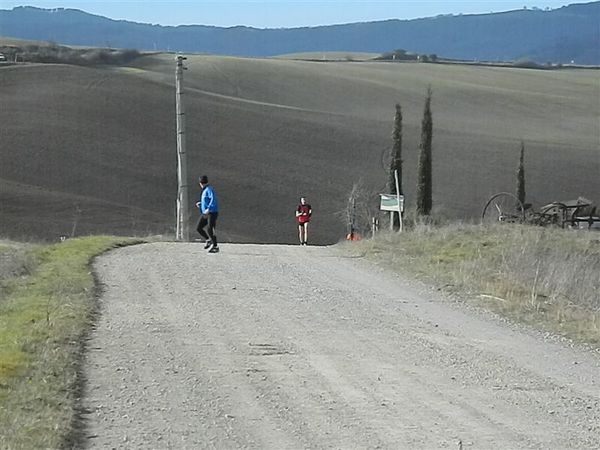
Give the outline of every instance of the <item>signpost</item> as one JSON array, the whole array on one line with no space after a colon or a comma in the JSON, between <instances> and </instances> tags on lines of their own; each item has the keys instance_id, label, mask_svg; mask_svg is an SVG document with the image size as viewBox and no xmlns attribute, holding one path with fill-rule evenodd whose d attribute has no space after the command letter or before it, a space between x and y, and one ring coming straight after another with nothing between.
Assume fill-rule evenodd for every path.
<instances>
[{"instance_id":1,"label":"signpost","mask_svg":"<svg viewBox=\"0 0 600 450\"><path fill-rule=\"evenodd\" d=\"M381 199L380 206L380 210L384 211L399 212L403 212L404 198L402 195L399 199L397 195L389 194L380 194Z\"/></svg>"},{"instance_id":2,"label":"signpost","mask_svg":"<svg viewBox=\"0 0 600 450\"><path fill-rule=\"evenodd\" d=\"M380 211L390 211L390 229L393 230L393 217L394 213L398 213L400 220L400 232L403 228L402 214L404 210L404 196L400 195L401 196L390 194L380 194Z\"/></svg>"},{"instance_id":3,"label":"signpost","mask_svg":"<svg viewBox=\"0 0 600 450\"><path fill-rule=\"evenodd\" d=\"M380 204L380 211L390 211L390 229L393 230L393 217L394 213L398 213L399 217L400 228L399 231L403 231L403 223L402 216L404 209L404 195L388 194L380 194L381 199ZM397 169L394 173L395 177L396 187L396 192L399 192L399 185Z\"/></svg>"}]
</instances>

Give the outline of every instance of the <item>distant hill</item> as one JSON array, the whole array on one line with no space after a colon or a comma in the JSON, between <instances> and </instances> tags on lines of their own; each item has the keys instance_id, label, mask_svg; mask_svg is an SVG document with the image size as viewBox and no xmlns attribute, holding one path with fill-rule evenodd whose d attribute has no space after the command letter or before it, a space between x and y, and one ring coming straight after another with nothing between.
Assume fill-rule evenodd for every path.
<instances>
[{"instance_id":1,"label":"distant hill","mask_svg":"<svg viewBox=\"0 0 600 450\"><path fill-rule=\"evenodd\" d=\"M197 25L172 27L113 20L72 9L42 9L30 7L18 7L11 10L0 10L0 35L18 38L57 42L61 44L175 51L245 56L268 56L305 52L370 52L381 53L396 49L404 49L411 52L465 60L510 61L529 59L538 62L600 64L600 1L581 4L574 4L554 10L526 9L508 12L477 15L449 15L413 20L395 20L327 26L286 29L259 29L242 26L227 28Z\"/></svg>"}]
</instances>

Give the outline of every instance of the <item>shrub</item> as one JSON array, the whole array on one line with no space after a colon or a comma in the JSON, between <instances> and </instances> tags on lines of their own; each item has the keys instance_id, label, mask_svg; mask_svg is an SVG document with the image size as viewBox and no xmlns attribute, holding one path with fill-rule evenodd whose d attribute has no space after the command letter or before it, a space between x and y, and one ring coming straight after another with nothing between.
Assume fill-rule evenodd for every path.
<instances>
[{"instance_id":1,"label":"shrub","mask_svg":"<svg viewBox=\"0 0 600 450\"><path fill-rule=\"evenodd\" d=\"M128 63L139 56L140 54L137 50L127 49L118 50L105 48L83 49L76 49L69 47L54 44L43 46L29 44L22 47L8 46L0 47L0 53L6 54L8 59L15 60L15 56L18 55L18 59L24 62L53 63L77 65L119 65Z\"/></svg>"}]
</instances>

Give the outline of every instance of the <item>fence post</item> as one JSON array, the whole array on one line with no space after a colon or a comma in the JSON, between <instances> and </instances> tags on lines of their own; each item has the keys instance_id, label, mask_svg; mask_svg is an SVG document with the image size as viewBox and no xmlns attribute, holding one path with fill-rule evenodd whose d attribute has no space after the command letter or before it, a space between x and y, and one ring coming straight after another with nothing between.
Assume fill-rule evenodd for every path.
<instances>
[{"instance_id":1,"label":"fence post","mask_svg":"<svg viewBox=\"0 0 600 450\"><path fill-rule=\"evenodd\" d=\"M372 217L372 235L373 239L375 237L378 230L378 220L376 217Z\"/></svg>"}]
</instances>

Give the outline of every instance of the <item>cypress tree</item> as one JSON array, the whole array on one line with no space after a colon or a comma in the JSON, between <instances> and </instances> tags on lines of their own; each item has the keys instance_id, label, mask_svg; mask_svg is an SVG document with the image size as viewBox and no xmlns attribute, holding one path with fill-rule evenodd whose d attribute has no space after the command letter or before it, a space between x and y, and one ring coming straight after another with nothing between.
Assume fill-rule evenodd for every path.
<instances>
[{"instance_id":1,"label":"cypress tree","mask_svg":"<svg viewBox=\"0 0 600 450\"><path fill-rule=\"evenodd\" d=\"M431 102L432 92L431 87L428 87L427 95L422 122L421 138L417 180L416 207L417 215L424 216L430 215L432 207L432 142L433 126L431 108Z\"/></svg>"},{"instance_id":2,"label":"cypress tree","mask_svg":"<svg viewBox=\"0 0 600 450\"><path fill-rule=\"evenodd\" d=\"M525 186L525 182L524 159L524 155L525 149L523 140L521 143L520 156L517 174L517 194L516 192L517 197L524 206L525 204L526 197Z\"/></svg>"},{"instance_id":3,"label":"cypress tree","mask_svg":"<svg viewBox=\"0 0 600 450\"><path fill-rule=\"evenodd\" d=\"M402 113L400 104L395 104L395 113L394 126L392 136L393 145L392 147L388 187L391 194L403 194L402 183L402 161L401 157L402 149ZM400 226L399 218L395 213L393 216L394 223L393 225L395 230L398 230ZM394 173L397 169L398 175L398 182L399 192L396 192L396 185Z\"/></svg>"}]
</instances>

